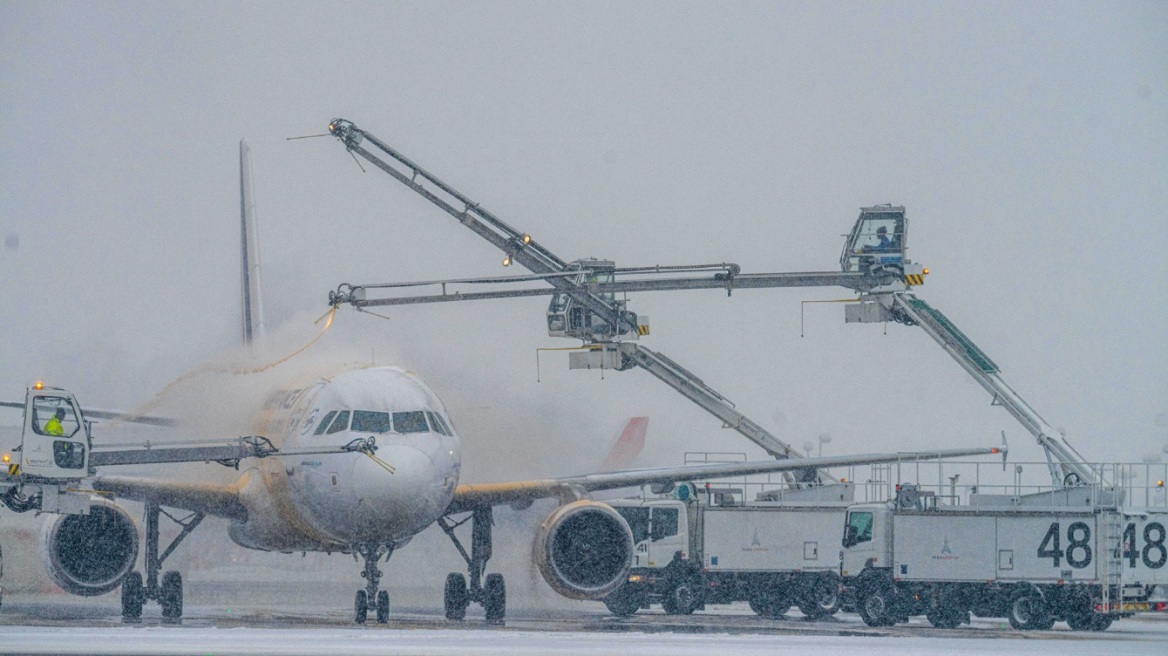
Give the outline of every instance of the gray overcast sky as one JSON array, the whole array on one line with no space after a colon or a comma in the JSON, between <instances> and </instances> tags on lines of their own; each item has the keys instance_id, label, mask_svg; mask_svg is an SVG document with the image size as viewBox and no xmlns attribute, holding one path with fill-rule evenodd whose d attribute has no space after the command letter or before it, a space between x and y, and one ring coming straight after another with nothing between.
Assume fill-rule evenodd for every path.
<instances>
[{"instance_id":1,"label":"gray overcast sky","mask_svg":"<svg viewBox=\"0 0 1168 656\"><path fill-rule=\"evenodd\" d=\"M238 139L252 144L269 317L291 343L306 341L336 284L506 273L494 249L385 175L361 171L333 139L286 141L286 137L320 133L333 116L351 119L566 258L605 256L625 265L734 261L746 271L831 270L859 206L889 202L908 206L912 256L933 270L920 295L950 316L1001 365L1009 382L1091 459L1136 460L1168 443L1166 208L1168 201L1168 6L1159 2L695 3L52 3L3 0L0 4L0 326L0 398L15 398L37 377L73 388L92 406L130 407L238 341ZM807 305L806 337L800 338L800 300L846 298L841 290L777 290L637 295L630 305L654 320L648 345L685 364L757 420L797 446L825 432L834 436L829 452L983 444L1006 429L1019 460L1041 457L1028 435L918 329L844 325L840 305ZM466 428L476 415L524 417L510 429L532 440L607 436L630 414L651 414L650 456L671 464L684 448L759 452L641 371L599 375L568 371L564 354L546 353L537 384L534 348L571 345L545 336L542 299L397 309L391 322L344 311L321 347L412 367L433 384Z\"/></svg>"}]
</instances>

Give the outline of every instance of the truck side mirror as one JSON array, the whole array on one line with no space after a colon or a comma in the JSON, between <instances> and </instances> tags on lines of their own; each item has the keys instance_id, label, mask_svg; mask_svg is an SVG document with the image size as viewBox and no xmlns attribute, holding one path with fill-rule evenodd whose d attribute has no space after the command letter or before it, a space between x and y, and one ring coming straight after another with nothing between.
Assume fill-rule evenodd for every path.
<instances>
[{"instance_id":1,"label":"truck side mirror","mask_svg":"<svg viewBox=\"0 0 1168 656\"><path fill-rule=\"evenodd\" d=\"M855 526L849 525L845 528L845 532L843 540L843 547L848 548L855 545L857 542L857 530Z\"/></svg>"}]
</instances>

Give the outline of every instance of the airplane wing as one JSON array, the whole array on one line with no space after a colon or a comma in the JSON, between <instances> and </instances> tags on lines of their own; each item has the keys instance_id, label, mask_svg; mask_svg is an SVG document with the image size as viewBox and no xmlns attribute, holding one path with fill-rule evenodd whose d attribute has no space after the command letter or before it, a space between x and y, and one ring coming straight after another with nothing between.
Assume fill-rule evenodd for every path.
<instances>
[{"instance_id":1,"label":"airplane wing","mask_svg":"<svg viewBox=\"0 0 1168 656\"><path fill-rule=\"evenodd\" d=\"M247 520L247 508L239 501L239 492L246 484L250 475L250 471L238 480L228 485L218 485L147 478L116 476L103 476L93 479L92 488L100 494L108 494L121 498L142 502L152 501L164 506L236 520Z\"/></svg>"},{"instance_id":2,"label":"airplane wing","mask_svg":"<svg viewBox=\"0 0 1168 656\"><path fill-rule=\"evenodd\" d=\"M459 485L446 514L465 512L482 505L526 504L538 499L553 497L569 498L585 493L627 487L702 479L722 478L806 469L817 469L855 465L900 462L1006 453L1003 446L971 449L956 449L925 452L905 452L759 461L629 470L607 473L597 473L561 478L482 484Z\"/></svg>"}]
</instances>

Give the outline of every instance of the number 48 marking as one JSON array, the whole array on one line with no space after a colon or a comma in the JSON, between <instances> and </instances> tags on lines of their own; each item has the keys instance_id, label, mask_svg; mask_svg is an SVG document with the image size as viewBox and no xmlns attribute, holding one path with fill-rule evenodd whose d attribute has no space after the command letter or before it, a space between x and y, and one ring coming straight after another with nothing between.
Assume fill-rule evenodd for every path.
<instances>
[{"instance_id":1,"label":"number 48 marking","mask_svg":"<svg viewBox=\"0 0 1168 656\"><path fill-rule=\"evenodd\" d=\"M1129 523L1125 529L1122 537L1123 557L1127 559L1129 568L1135 568L1138 554L1146 568L1157 569L1163 567L1168 560L1168 551L1164 544L1166 536L1165 526L1158 522L1150 522L1144 526L1142 533L1144 542L1142 551L1137 548L1135 523Z\"/></svg>"},{"instance_id":2,"label":"number 48 marking","mask_svg":"<svg viewBox=\"0 0 1168 656\"><path fill-rule=\"evenodd\" d=\"M1074 522L1068 526L1066 535L1068 544L1064 552L1060 547L1060 526L1059 522L1053 522L1050 526L1038 548L1037 553L1038 558L1051 558L1055 567L1059 567L1064 556L1071 567L1078 569L1086 568L1091 562L1093 553L1089 543L1091 535L1090 527L1086 523L1080 522Z\"/></svg>"}]
</instances>

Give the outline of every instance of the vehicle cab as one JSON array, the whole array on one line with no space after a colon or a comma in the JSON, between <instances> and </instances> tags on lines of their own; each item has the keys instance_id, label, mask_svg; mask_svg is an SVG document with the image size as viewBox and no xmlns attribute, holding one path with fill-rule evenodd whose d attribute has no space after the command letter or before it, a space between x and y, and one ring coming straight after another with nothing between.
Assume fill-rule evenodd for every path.
<instances>
[{"instance_id":1,"label":"vehicle cab","mask_svg":"<svg viewBox=\"0 0 1168 656\"><path fill-rule=\"evenodd\" d=\"M922 265L913 262L907 258L908 220L903 206L882 205L871 207L861 208L861 213L848 236L840 259L841 271L879 275L889 273L894 274L897 278L893 283L871 290L876 291L899 291L911 286L923 284L923 277L927 272Z\"/></svg>"},{"instance_id":2,"label":"vehicle cab","mask_svg":"<svg viewBox=\"0 0 1168 656\"><path fill-rule=\"evenodd\" d=\"M892 520L893 512L889 503L859 504L850 507L846 513L842 546L841 576L846 577L858 576L867 568L887 568L892 566Z\"/></svg>"},{"instance_id":3,"label":"vehicle cab","mask_svg":"<svg viewBox=\"0 0 1168 656\"><path fill-rule=\"evenodd\" d=\"M9 476L24 476L30 479L65 480L81 479L89 474L88 463L91 446L90 428L74 395L63 389L47 387L38 382L27 390L19 456L12 454L6 445L2 456Z\"/></svg>"}]
</instances>

